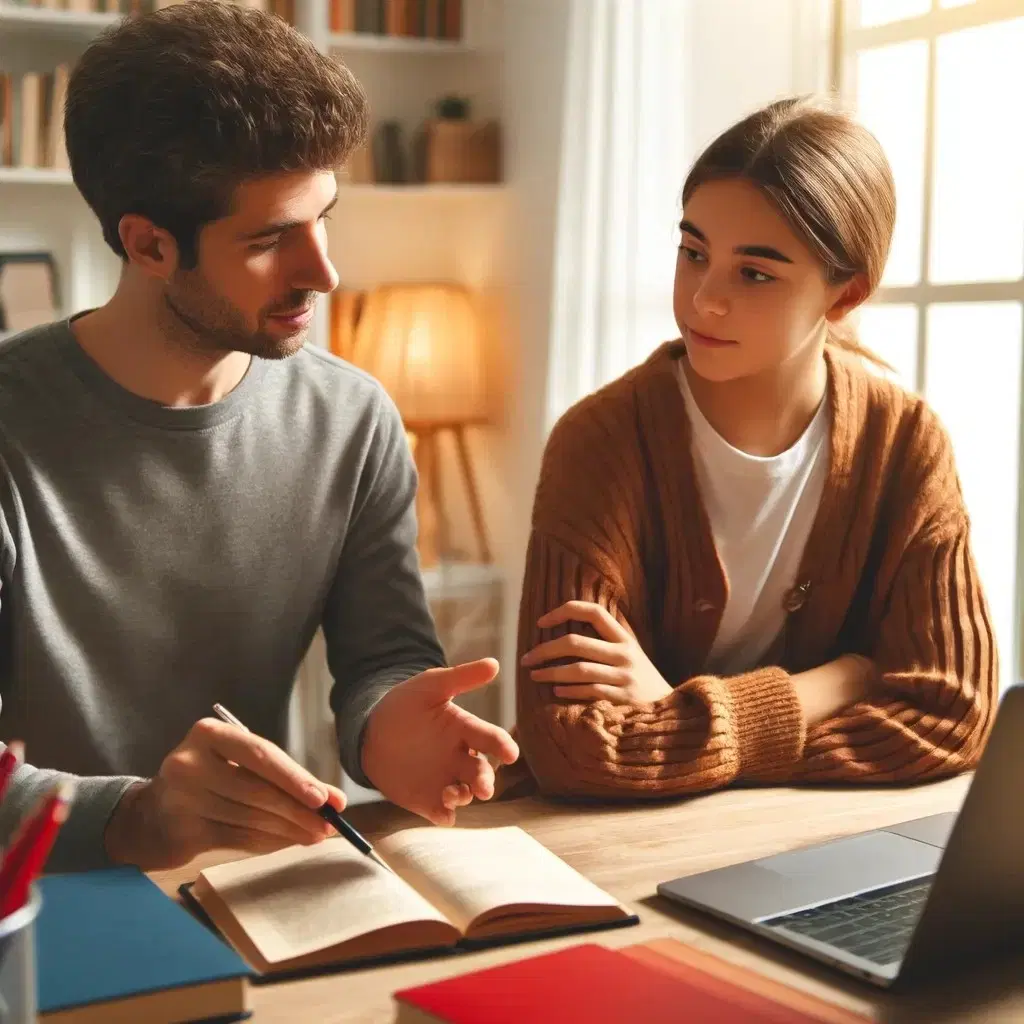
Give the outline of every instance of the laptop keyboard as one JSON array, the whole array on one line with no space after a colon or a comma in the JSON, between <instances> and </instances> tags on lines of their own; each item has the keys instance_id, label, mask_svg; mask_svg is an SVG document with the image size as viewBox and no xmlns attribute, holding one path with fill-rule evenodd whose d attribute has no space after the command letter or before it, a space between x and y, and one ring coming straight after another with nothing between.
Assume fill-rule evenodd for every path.
<instances>
[{"instance_id":1,"label":"laptop keyboard","mask_svg":"<svg viewBox=\"0 0 1024 1024\"><path fill-rule=\"evenodd\" d=\"M931 886L931 876L846 898L830 903L764 920L759 923L775 928L782 928L830 945L874 963L884 965L902 959Z\"/></svg>"}]
</instances>

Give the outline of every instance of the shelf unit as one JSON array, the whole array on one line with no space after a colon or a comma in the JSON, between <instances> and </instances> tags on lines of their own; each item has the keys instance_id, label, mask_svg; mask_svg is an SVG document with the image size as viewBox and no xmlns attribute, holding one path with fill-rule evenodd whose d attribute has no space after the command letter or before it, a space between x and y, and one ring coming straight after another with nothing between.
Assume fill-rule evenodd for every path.
<instances>
[{"instance_id":1,"label":"shelf unit","mask_svg":"<svg viewBox=\"0 0 1024 1024\"><path fill-rule=\"evenodd\" d=\"M462 40L443 40L388 36L369 33L346 32L328 34L328 47L329 51L343 56L351 52L364 51L443 56L455 53L465 53L474 51L472 44Z\"/></svg>"},{"instance_id":2,"label":"shelf unit","mask_svg":"<svg viewBox=\"0 0 1024 1024\"><path fill-rule=\"evenodd\" d=\"M489 285L491 256L498 251L503 206L501 185L367 185L342 183L340 204L343 216L332 221L330 240L343 281L362 288L389 277L414 280L451 277L472 285ZM329 0L295 0L296 25L323 51L344 60L367 90L375 119L398 120L407 144L419 122L431 114L430 101L452 91L469 95L479 116L501 116L500 53L501 0L466 0L462 40L439 40L329 31ZM71 311L103 303L116 285L119 266L103 242L92 215L74 189L69 172L42 168L0 168L0 248L52 248L68 287L61 304ZM24 6L0 0L0 66L12 71L43 70L62 62L73 62L95 36L118 22L122 15ZM312 328L312 341L328 344L326 302ZM414 214L423 229L408 237L408 218ZM379 237L394 237L397 243L385 254ZM88 261L89 270L65 269Z\"/></svg>"},{"instance_id":3,"label":"shelf unit","mask_svg":"<svg viewBox=\"0 0 1024 1024\"><path fill-rule=\"evenodd\" d=\"M502 194L504 186L500 184L459 184L455 183L421 184L381 184L340 182L340 202L380 199L388 201L395 200L435 200L497 199ZM47 168L20 167L0 167L0 184L63 187L74 185L70 171Z\"/></svg>"},{"instance_id":4,"label":"shelf unit","mask_svg":"<svg viewBox=\"0 0 1024 1024\"><path fill-rule=\"evenodd\" d=\"M95 12L79 12L48 8L21 6L0 0L0 32L4 39L24 39L30 42L37 40L41 32L47 33L50 39L66 40L84 46L103 30L116 24L122 18L119 14Z\"/></svg>"},{"instance_id":5,"label":"shelf unit","mask_svg":"<svg viewBox=\"0 0 1024 1024\"><path fill-rule=\"evenodd\" d=\"M17 167L0 167L0 184L44 186L69 186L73 184L70 171L47 168Z\"/></svg>"},{"instance_id":6,"label":"shelf unit","mask_svg":"<svg viewBox=\"0 0 1024 1024\"><path fill-rule=\"evenodd\" d=\"M351 183L342 181L340 185L340 202L380 199L387 200L437 200L496 199L503 194L504 184L422 184L418 183L394 184ZM59 171L49 167L0 167L0 185L40 185L65 186L74 184L70 171Z\"/></svg>"}]
</instances>

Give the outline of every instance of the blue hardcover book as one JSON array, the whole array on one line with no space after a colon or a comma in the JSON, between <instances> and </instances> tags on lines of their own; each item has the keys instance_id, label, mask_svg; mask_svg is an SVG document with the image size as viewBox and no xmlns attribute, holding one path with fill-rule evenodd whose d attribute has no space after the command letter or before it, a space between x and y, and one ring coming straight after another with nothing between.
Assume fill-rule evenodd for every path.
<instances>
[{"instance_id":1,"label":"blue hardcover book","mask_svg":"<svg viewBox=\"0 0 1024 1024\"><path fill-rule=\"evenodd\" d=\"M115 1024L144 1021L148 1024L175 1024L182 1021L235 1021L249 1016L249 969L237 954L135 868L129 867L75 874L49 875L39 881L43 905L35 927L40 1020L50 1024Z\"/></svg>"}]
</instances>

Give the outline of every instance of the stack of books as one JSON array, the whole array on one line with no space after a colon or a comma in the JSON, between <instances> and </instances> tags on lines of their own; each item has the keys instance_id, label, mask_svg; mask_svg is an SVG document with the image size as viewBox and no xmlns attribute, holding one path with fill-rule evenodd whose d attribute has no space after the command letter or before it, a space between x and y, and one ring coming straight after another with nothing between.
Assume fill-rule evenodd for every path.
<instances>
[{"instance_id":1,"label":"stack of books","mask_svg":"<svg viewBox=\"0 0 1024 1024\"><path fill-rule=\"evenodd\" d=\"M330 0L330 31L337 33L357 32L397 37L408 37L445 40L458 40L462 38L462 0Z\"/></svg>"},{"instance_id":2,"label":"stack of books","mask_svg":"<svg viewBox=\"0 0 1024 1024\"><path fill-rule=\"evenodd\" d=\"M63 64L48 72L0 73L0 167L69 169L64 139L63 113L68 81L68 66Z\"/></svg>"}]
</instances>

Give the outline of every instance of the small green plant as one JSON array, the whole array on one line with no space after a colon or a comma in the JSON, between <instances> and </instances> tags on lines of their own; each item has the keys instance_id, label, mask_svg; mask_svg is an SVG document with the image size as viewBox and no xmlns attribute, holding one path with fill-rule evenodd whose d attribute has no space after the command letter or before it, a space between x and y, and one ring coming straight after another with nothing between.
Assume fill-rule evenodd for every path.
<instances>
[{"instance_id":1,"label":"small green plant","mask_svg":"<svg viewBox=\"0 0 1024 1024\"><path fill-rule=\"evenodd\" d=\"M468 99L455 95L448 95L437 101L435 109L438 118L448 120L465 120L469 118L470 112L470 104Z\"/></svg>"}]
</instances>

